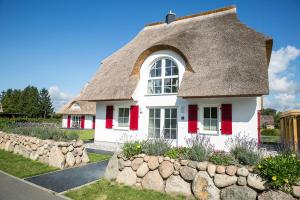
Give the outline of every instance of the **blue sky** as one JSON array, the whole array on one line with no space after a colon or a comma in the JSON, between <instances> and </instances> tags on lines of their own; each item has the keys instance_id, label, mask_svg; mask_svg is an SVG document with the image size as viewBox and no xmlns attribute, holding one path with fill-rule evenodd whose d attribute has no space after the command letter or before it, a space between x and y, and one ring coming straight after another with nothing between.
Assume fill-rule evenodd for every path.
<instances>
[{"instance_id":1,"label":"blue sky","mask_svg":"<svg viewBox=\"0 0 300 200\"><path fill-rule=\"evenodd\" d=\"M83 86L89 81L100 65L100 61L121 47L129 41L143 28L144 24L163 20L167 12L172 9L178 16L187 15L231 5L236 5L239 18L244 23L256 30L270 36L274 39L273 53L270 68L270 95L265 99L266 106L274 107L280 109L300 108L300 25L300 1L295 0L275 1L251 1L183 0L179 1L169 0L134 1L58 0L0 0L0 91L10 88L23 88L30 84L40 88L44 87L50 89L55 107L59 106L78 94Z\"/></svg>"}]
</instances>

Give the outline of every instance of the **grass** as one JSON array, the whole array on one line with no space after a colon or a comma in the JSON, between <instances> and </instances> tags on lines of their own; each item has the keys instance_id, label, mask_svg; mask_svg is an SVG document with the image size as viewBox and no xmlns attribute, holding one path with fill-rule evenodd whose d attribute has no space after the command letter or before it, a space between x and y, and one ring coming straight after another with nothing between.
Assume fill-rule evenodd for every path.
<instances>
[{"instance_id":1,"label":"grass","mask_svg":"<svg viewBox=\"0 0 300 200\"><path fill-rule=\"evenodd\" d=\"M88 200L151 200L155 199L164 200L181 200L186 198L178 197L173 197L166 194L148 190L141 190L131 187L118 185L102 179L93 184L86 186L76 190L70 191L64 194L66 196L75 200L79 200L83 199Z\"/></svg>"},{"instance_id":2,"label":"grass","mask_svg":"<svg viewBox=\"0 0 300 200\"><path fill-rule=\"evenodd\" d=\"M0 151L0 170L20 178L23 178L32 176L49 172L57 170L57 168L51 167L45 164L25 158L20 155L16 155L12 153L1 150Z\"/></svg>"},{"instance_id":3,"label":"grass","mask_svg":"<svg viewBox=\"0 0 300 200\"><path fill-rule=\"evenodd\" d=\"M110 159L111 155L98 154L94 153L88 153L88 155L91 163L92 162L96 162L104 160L106 160Z\"/></svg>"},{"instance_id":4,"label":"grass","mask_svg":"<svg viewBox=\"0 0 300 200\"><path fill-rule=\"evenodd\" d=\"M261 135L261 139L262 143L267 144L265 143L269 144L267 143L272 144L272 143L275 144L280 143L280 136L271 136Z\"/></svg>"},{"instance_id":5,"label":"grass","mask_svg":"<svg viewBox=\"0 0 300 200\"><path fill-rule=\"evenodd\" d=\"M67 135L68 134L72 134L70 133L75 132L78 134L79 138L80 139L84 141L90 141L94 140L94 136L95 130L74 130L70 129L72 130L66 130Z\"/></svg>"}]
</instances>

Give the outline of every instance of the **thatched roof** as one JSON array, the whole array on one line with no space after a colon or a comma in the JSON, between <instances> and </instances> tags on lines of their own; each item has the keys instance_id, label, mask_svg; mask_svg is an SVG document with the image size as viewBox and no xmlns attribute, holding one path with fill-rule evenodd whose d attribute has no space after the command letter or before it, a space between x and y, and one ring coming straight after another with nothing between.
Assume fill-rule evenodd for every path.
<instances>
[{"instance_id":1,"label":"thatched roof","mask_svg":"<svg viewBox=\"0 0 300 200\"><path fill-rule=\"evenodd\" d=\"M228 7L217 10L179 18L175 21L169 24L163 23L157 23L146 26L135 38L126 45L104 60L101 67L89 83L82 92L79 98L81 100L93 101L104 100L122 100L131 99L139 80L139 74L140 68L147 56L155 51L165 49L170 49L180 54L186 62L186 69L177 95L185 98L202 97L235 96L260 96L269 92L268 79L268 68L272 47L272 39L262 34L257 32L243 24L238 20L235 7Z\"/></svg>"},{"instance_id":2,"label":"thatched roof","mask_svg":"<svg viewBox=\"0 0 300 200\"><path fill-rule=\"evenodd\" d=\"M96 104L95 102L91 102L83 101L72 100L61 108L57 113L58 114L66 114L83 115L96 115Z\"/></svg>"}]
</instances>

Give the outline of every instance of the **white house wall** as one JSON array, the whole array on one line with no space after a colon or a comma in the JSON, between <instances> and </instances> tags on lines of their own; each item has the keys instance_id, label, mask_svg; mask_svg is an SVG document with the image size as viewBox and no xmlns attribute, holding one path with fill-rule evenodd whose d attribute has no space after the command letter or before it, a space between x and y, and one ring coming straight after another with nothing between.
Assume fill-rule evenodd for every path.
<instances>
[{"instance_id":1,"label":"white house wall","mask_svg":"<svg viewBox=\"0 0 300 200\"><path fill-rule=\"evenodd\" d=\"M67 128L68 115L63 115L62 120L62 128Z\"/></svg>"},{"instance_id":2,"label":"white house wall","mask_svg":"<svg viewBox=\"0 0 300 200\"><path fill-rule=\"evenodd\" d=\"M93 115L84 115L85 117L85 122L84 129L93 129ZM62 128L69 128L67 127L68 119L68 115L63 115L62 120ZM72 123L72 117L71 118L71 125ZM81 116L83 115L78 115ZM71 116L73 115L69 115Z\"/></svg>"}]
</instances>

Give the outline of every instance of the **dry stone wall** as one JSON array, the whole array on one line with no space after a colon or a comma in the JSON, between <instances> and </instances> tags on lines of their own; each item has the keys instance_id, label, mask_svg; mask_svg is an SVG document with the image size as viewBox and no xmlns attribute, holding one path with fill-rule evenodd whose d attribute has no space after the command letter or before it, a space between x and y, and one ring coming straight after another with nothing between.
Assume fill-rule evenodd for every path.
<instances>
[{"instance_id":1,"label":"dry stone wall","mask_svg":"<svg viewBox=\"0 0 300 200\"><path fill-rule=\"evenodd\" d=\"M51 140L44 140L34 137L25 136L21 135L4 133L5 132L0 132L0 149L18 154L30 159L39 161L41 162L61 169L85 164L89 162L89 159L85 148L82 140L68 142L59 142Z\"/></svg>"},{"instance_id":2,"label":"dry stone wall","mask_svg":"<svg viewBox=\"0 0 300 200\"><path fill-rule=\"evenodd\" d=\"M208 162L199 162L184 160L175 160L168 157L154 156L150 156L143 154L138 155L128 159L122 156L122 153L118 152L110 160L105 173L105 178L111 181L115 181L118 183L136 187L174 194L185 195L183 196L205 200L257 200L255 199L264 200L270 199L277 200L291 200L300 197L296 190L299 186L294 186L293 196L282 192L269 190L266 181L253 172L252 167L222 166L218 166Z\"/></svg>"}]
</instances>

